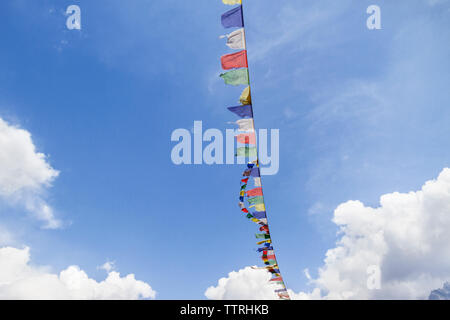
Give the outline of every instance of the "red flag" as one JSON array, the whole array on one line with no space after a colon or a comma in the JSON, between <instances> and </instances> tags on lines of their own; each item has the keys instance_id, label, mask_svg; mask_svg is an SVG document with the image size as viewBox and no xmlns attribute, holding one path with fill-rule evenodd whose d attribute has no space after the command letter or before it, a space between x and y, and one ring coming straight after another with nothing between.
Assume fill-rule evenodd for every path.
<instances>
[{"instance_id":1,"label":"red flag","mask_svg":"<svg viewBox=\"0 0 450 320\"><path fill-rule=\"evenodd\" d=\"M236 53L225 55L221 57L222 69L227 70L235 68L246 68L248 67L247 60L247 54L246 50L242 50L242 51Z\"/></svg>"},{"instance_id":2,"label":"red flag","mask_svg":"<svg viewBox=\"0 0 450 320\"><path fill-rule=\"evenodd\" d=\"M245 178L247 179L242 179L241 182L245 184L247 184L249 179L250 178Z\"/></svg>"},{"instance_id":3,"label":"red flag","mask_svg":"<svg viewBox=\"0 0 450 320\"><path fill-rule=\"evenodd\" d=\"M275 255L272 255L268 256L262 256L262 260L265 262L266 262L270 260L276 260Z\"/></svg>"},{"instance_id":4,"label":"red flag","mask_svg":"<svg viewBox=\"0 0 450 320\"><path fill-rule=\"evenodd\" d=\"M256 143L256 138L255 134L240 134L236 136L237 142L244 144L251 144L255 145Z\"/></svg>"},{"instance_id":5,"label":"red flag","mask_svg":"<svg viewBox=\"0 0 450 320\"><path fill-rule=\"evenodd\" d=\"M262 231L266 231L269 232L268 226L266 225L265 225L259 228L261 229L258 230Z\"/></svg>"},{"instance_id":6,"label":"red flag","mask_svg":"<svg viewBox=\"0 0 450 320\"><path fill-rule=\"evenodd\" d=\"M253 189L246 192L248 194L246 195L250 197L257 196L263 196L263 192L261 187L260 187Z\"/></svg>"},{"instance_id":7,"label":"red flag","mask_svg":"<svg viewBox=\"0 0 450 320\"><path fill-rule=\"evenodd\" d=\"M282 282L283 281L282 277L275 277L277 278L273 278L269 281L278 281Z\"/></svg>"}]
</instances>

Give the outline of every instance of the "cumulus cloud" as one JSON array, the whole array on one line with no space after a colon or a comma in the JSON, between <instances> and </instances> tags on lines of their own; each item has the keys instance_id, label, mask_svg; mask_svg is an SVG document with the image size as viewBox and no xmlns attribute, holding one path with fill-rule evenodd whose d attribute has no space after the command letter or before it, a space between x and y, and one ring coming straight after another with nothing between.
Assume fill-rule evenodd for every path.
<instances>
[{"instance_id":1,"label":"cumulus cloud","mask_svg":"<svg viewBox=\"0 0 450 320\"><path fill-rule=\"evenodd\" d=\"M427 299L433 289L437 288L450 279L450 207L450 168L445 168L436 179L426 182L419 191L406 193L392 193L381 196L379 208L368 207L359 201L349 201L338 206L334 213L333 221L339 228L340 237L335 247L327 251L323 266L319 269L317 278L308 277L310 283L314 288L309 292L296 293L289 290L292 299ZM255 270L248 267L237 272L231 272L227 278L220 279L217 286L208 288L205 294L209 299L275 299L273 288L267 283L271 275L264 270ZM373 286L373 277L379 278L379 286ZM308 276L310 271L305 270Z\"/></svg>"},{"instance_id":2,"label":"cumulus cloud","mask_svg":"<svg viewBox=\"0 0 450 320\"><path fill-rule=\"evenodd\" d=\"M47 267L41 267L30 265L30 255L29 248L19 249L11 247L0 248L0 299L112 299L142 299L155 298L156 292L146 283L142 281L136 280L133 274L121 277L119 273L115 271L109 271L106 279L100 282L93 279L89 278L87 274L77 266L71 266L57 274L50 272Z\"/></svg>"},{"instance_id":3,"label":"cumulus cloud","mask_svg":"<svg viewBox=\"0 0 450 320\"><path fill-rule=\"evenodd\" d=\"M318 278L310 280L316 290L310 294L300 293L305 297L318 296L317 288L321 291L320 298L333 299L426 299L432 290L439 287L450 278L450 200L450 169L445 168L437 179L426 182L420 191L405 193L394 193L383 195L380 200L380 207L376 208L367 207L359 201L350 201L340 205L334 212L333 222L338 225L341 236L334 248L327 251L324 266L319 269ZM377 266L381 272L381 284L379 289L372 290L368 288L370 266Z\"/></svg>"},{"instance_id":4,"label":"cumulus cloud","mask_svg":"<svg viewBox=\"0 0 450 320\"><path fill-rule=\"evenodd\" d=\"M265 270L252 269L251 267L247 267L237 272L233 271L228 274L228 277L219 279L217 286L211 286L206 290L205 295L208 299L221 300L272 300L277 298L274 292L274 286L268 283L271 277L271 274Z\"/></svg>"},{"instance_id":5,"label":"cumulus cloud","mask_svg":"<svg viewBox=\"0 0 450 320\"><path fill-rule=\"evenodd\" d=\"M0 199L16 205L21 205L28 211L32 213L39 219L45 222L45 228L55 229L61 227L61 221L55 218L53 210L46 202L44 198L44 192L46 188L50 187L55 178L58 176L59 172L51 167L47 160L46 155L38 152L32 140L31 135L28 131L9 124L0 118Z\"/></svg>"},{"instance_id":6,"label":"cumulus cloud","mask_svg":"<svg viewBox=\"0 0 450 320\"><path fill-rule=\"evenodd\" d=\"M443 288L442 288L435 290L434 290L430 293L429 300L450 300L450 282L448 282L444 284Z\"/></svg>"}]
</instances>

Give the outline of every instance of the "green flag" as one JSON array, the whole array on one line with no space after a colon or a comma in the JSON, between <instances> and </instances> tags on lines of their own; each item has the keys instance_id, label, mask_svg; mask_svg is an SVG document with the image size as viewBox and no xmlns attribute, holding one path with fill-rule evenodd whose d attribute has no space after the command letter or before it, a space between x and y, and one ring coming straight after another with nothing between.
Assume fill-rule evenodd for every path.
<instances>
[{"instance_id":1,"label":"green flag","mask_svg":"<svg viewBox=\"0 0 450 320\"><path fill-rule=\"evenodd\" d=\"M226 84L233 85L249 85L248 69L247 68L243 68L241 69L236 69L220 75L224 80Z\"/></svg>"},{"instance_id":2,"label":"green flag","mask_svg":"<svg viewBox=\"0 0 450 320\"><path fill-rule=\"evenodd\" d=\"M270 235L268 234L255 234L256 238L259 239L270 239Z\"/></svg>"},{"instance_id":3,"label":"green flag","mask_svg":"<svg viewBox=\"0 0 450 320\"><path fill-rule=\"evenodd\" d=\"M248 198L248 202L251 204L263 204L264 202L264 198L261 196L256 196L258 197Z\"/></svg>"},{"instance_id":4,"label":"green flag","mask_svg":"<svg viewBox=\"0 0 450 320\"><path fill-rule=\"evenodd\" d=\"M237 151L236 156L241 157L257 157L257 151L256 147L250 147L252 148L246 147L239 147L241 148L237 148Z\"/></svg>"}]
</instances>

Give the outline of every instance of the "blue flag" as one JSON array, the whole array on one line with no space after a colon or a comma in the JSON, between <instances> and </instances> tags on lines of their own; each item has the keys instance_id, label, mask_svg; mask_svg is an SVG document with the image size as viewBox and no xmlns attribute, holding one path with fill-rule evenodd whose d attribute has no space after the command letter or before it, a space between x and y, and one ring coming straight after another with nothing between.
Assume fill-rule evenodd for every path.
<instances>
[{"instance_id":1,"label":"blue flag","mask_svg":"<svg viewBox=\"0 0 450 320\"><path fill-rule=\"evenodd\" d=\"M253 177L260 177L260 171L258 167L251 169L251 171L250 176Z\"/></svg>"},{"instance_id":2,"label":"blue flag","mask_svg":"<svg viewBox=\"0 0 450 320\"><path fill-rule=\"evenodd\" d=\"M273 247L269 245L270 246L266 246L262 248L258 248L258 250L256 251L261 252L269 250L273 250Z\"/></svg>"},{"instance_id":3,"label":"blue flag","mask_svg":"<svg viewBox=\"0 0 450 320\"><path fill-rule=\"evenodd\" d=\"M266 218L266 212L264 211L258 211L251 213L253 214L255 218L259 219L263 219Z\"/></svg>"},{"instance_id":4,"label":"blue flag","mask_svg":"<svg viewBox=\"0 0 450 320\"><path fill-rule=\"evenodd\" d=\"M246 106L228 107L228 110L234 113L240 117L243 118L249 117L247 118L253 118L253 114L252 107L251 105L244 105Z\"/></svg>"},{"instance_id":5,"label":"blue flag","mask_svg":"<svg viewBox=\"0 0 450 320\"><path fill-rule=\"evenodd\" d=\"M238 6L238 7L232 9L222 15L221 20L222 24L224 28L238 27L240 28L244 27L243 15L242 10L242 6Z\"/></svg>"}]
</instances>

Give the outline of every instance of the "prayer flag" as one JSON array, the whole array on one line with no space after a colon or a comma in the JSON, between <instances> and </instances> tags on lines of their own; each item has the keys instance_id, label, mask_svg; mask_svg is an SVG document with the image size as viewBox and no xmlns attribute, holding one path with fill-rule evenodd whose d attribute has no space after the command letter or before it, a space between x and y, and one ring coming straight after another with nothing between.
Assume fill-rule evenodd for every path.
<instances>
[{"instance_id":1,"label":"prayer flag","mask_svg":"<svg viewBox=\"0 0 450 320\"><path fill-rule=\"evenodd\" d=\"M263 196L263 192L261 187L260 187L253 189L246 192L248 194L246 195L250 197L257 196Z\"/></svg>"},{"instance_id":2,"label":"prayer flag","mask_svg":"<svg viewBox=\"0 0 450 320\"><path fill-rule=\"evenodd\" d=\"M258 167L254 168L251 171L250 176L255 177L260 177L260 171Z\"/></svg>"},{"instance_id":3,"label":"prayer flag","mask_svg":"<svg viewBox=\"0 0 450 320\"><path fill-rule=\"evenodd\" d=\"M232 9L228 11L221 16L221 21L224 28L228 28L235 27L243 28L244 26L242 7L243 6L239 6L237 7Z\"/></svg>"},{"instance_id":4,"label":"prayer flag","mask_svg":"<svg viewBox=\"0 0 450 320\"><path fill-rule=\"evenodd\" d=\"M242 2L242 0L222 0L224 4L230 5L241 4Z\"/></svg>"},{"instance_id":5,"label":"prayer flag","mask_svg":"<svg viewBox=\"0 0 450 320\"><path fill-rule=\"evenodd\" d=\"M249 117L247 118L252 118L253 116L252 106L250 105L246 105L244 106L228 107L228 110L234 113L240 117L243 118Z\"/></svg>"},{"instance_id":6,"label":"prayer flag","mask_svg":"<svg viewBox=\"0 0 450 320\"><path fill-rule=\"evenodd\" d=\"M266 218L266 212L257 212L259 211L251 213L257 218L260 219Z\"/></svg>"},{"instance_id":7,"label":"prayer flag","mask_svg":"<svg viewBox=\"0 0 450 320\"><path fill-rule=\"evenodd\" d=\"M245 32L243 28L242 28L228 34L224 36L221 36L221 38L227 37L227 42L226 44L229 48L237 50L241 49L245 49Z\"/></svg>"},{"instance_id":8,"label":"prayer flag","mask_svg":"<svg viewBox=\"0 0 450 320\"><path fill-rule=\"evenodd\" d=\"M236 149L238 150L237 151L236 156L241 157L257 157L257 151L256 147L241 147Z\"/></svg>"},{"instance_id":9,"label":"prayer flag","mask_svg":"<svg viewBox=\"0 0 450 320\"><path fill-rule=\"evenodd\" d=\"M254 132L254 123L252 118L248 119L241 119L235 122L239 127L239 130L242 131L250 132Z\"/></svg>"},{"instance_id":10,"label":"prayer flag","mask_svg":"<svg viewBox=\"0 0 450 320\"><path fill-rule=\"evenodd\" d=\"M251 95L251 91L250 86L247 86L243 91L240 97L240 99L239 101L244 105L251 105L252 103Z\"/></svg>"},{"instance_id":11,"label":"prayer flag","mask_svg":"<svg viewBox=\"0 0 450 320\"><path fill-rule=\"evenodd\" d=\"M271 282L278 281L282 282L283 281L282 277L277 277L273 278L270 280Z\"/></svg>"},{"instance_id":12,"label":"prayer flag","mask_svg":"<svg viewBox=\"0 0 450 320\"><path fill-rule=\"evenodd\" d=\"M238 52L230 54L225 55L221 57L221 63L223 70L227 70L235 68L248 68L247 59L247 51L243 50Z\"/></svg>"},{"instance_id":13,"label":"prayer flag","mask_svg":"<svg viewBox=\"0 0 450 320\"><path fill-rule=\"evenodd\" d=\"M261 180L261 178L259 177L255 177L254 180L254 185L257 187L262 187Z\"/></svg>"},{"instance_id":14,"label":"prayer flag","mask_svg":"<svg viewBox=\"0 0 450 320\"><path fill-rule=\"evenodd\" d=\"M227 84L236 86L239 85L248 85L249 83L248 69L246 68L241 68L243 69L239 69L233 70L219 75L224 79L226 85Z\"/></svg>"},{"instance_id":15,"label":"prayer flag","mask_svg":"<svg viewBox=\"0 0 450 320\"><path fill-rule=\"evenodd\" d=\"M236 136L237 142L244 144L249 144L256 145L256 138L255 134L240 134Z\"/></svg>"},{"instance_id":16,"label":"prayer flag","mask_svg":"<svg viewBox=\"0 0 450 320\"><path fill-rule=\"evenodd\" d=\"M263 204L264 202L264 198L261 196L256 196L258 197L250 198L247 199L250 204Z\"/></svg>"},{"instance_id":17,"label":"prayer flag","mask_svg":"<svg viewBox=\"0 0 450 320\"><path fill-rule=\"evenodd\" d=\"M261 211L266 211L265 205L263 204L258 204L250 206L251 208L253 207L256 209L254 210Z\"/></svg>"},{"instance_id":18,"label":"prayer flag","mask_svg":"<svg viewBox=\"0 0 450 320\"><path fill-rule=\"evenodd\" d=\"M270 239L270 235L268 234L255 234L256 238L259 239Z\"/></svg>"}]
</instances>

